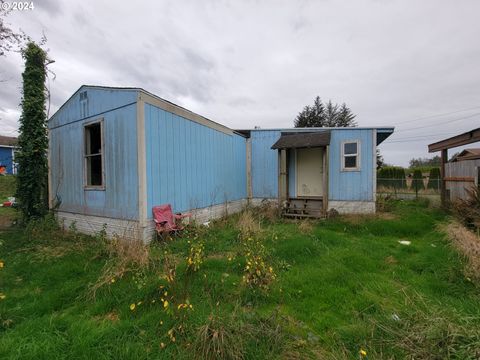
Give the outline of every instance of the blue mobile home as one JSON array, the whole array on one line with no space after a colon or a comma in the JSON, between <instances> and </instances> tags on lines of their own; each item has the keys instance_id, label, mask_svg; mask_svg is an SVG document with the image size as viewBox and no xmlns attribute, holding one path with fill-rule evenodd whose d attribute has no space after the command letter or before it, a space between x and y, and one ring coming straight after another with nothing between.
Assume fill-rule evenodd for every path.
<instances>
[{"instance_id":1,"label":"blue mobile home","mask_svg":"<svg viewBox=\"0 0 480 360\"><path fill-rule=\"evenodd\" d=\"M106 225L107 232L147 240L152 237L154 226L151 210L154 205L171 203L175 211L191 211L196 220L201 222L237 211L249 202L256 203L263 199L278 199L290 210L285 213L297 214L311 203L319 203L323 212L335 207L339 212L375 212L375 147L393 132L393 128L360 128L248 130L233 130L156 96L139 88L113 88L94 86L83 86L49 119L50 206L56 209L59 220L66 226L73 222L80 231L91 233L99 231Z\"/></svg>"},{"instance_id":2,"label":"blue mobile home","mask_svg":"<svg viewBox=\"0 0 480 360\"><path fill-rule=\"evenodd\" d=\"M0 174L16 174L16 168L14 158L15 153L15 149L17 145L17 138L13 137L4 136L0 136Z\"/></svg>"}]
</instances>

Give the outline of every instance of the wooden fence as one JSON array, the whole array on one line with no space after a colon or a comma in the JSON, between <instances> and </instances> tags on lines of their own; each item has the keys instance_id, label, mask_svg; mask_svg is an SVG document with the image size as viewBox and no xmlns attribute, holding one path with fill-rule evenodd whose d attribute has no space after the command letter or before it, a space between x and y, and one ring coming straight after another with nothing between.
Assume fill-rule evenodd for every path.
<instances>
[{"instance_id":1,"label":"wooden fence","mask_svg":"<svg viewBox=\"0 0 480 360\"><path fill-rule=\"evenodd\" d=\"M468 190L479 186L480 159L475 160L466 160L448 163L445 164L445 179L447 193L447 197L451 202L459 199L467 199L469 195Z\"/></svg>"}]
</instances>

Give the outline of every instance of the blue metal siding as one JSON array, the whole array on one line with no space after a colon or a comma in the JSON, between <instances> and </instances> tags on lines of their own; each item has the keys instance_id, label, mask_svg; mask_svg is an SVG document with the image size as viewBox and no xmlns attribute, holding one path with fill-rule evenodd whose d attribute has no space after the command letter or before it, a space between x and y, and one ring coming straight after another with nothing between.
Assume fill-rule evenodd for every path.
<instances>
[{"instance_id":1,"label":"blue metal siding","mask_svg":"<svg viewBox=\"0 0 480 360\"><path fill-rule=\"evenodd\" d=\"M147 214L151 218L151 210L153 206L165 203L171 203L175 211L184 211L197 208L202 208L230 201L246 198L246 139L238 135L229 135L189 120L149 104L145 104L146 163L147 179Z\"/></svg>"},{"instance_id":2,"label":"blue metal siding","mask_svg":"<svg viewBox=\"0 0 480 360\"><path fill-rule=\"evenodd\" d=\"M123 90L117 91L95 91L91 93L89 89L89 103L93 106L91 111L102 111L114 105L118 110L107 111L101 115L94 114L86 119L81 119L80 109L73 104L68 103L57 112L54 121L49 122L50 130L50 150L51 176L53 195L57 194L62 202L58 210L82 214L125 219L138 219L138 188L137 145L137 126L136 122L137 106L133 104L124 106L120 104L127 100ZM105 190L84 190L84 124L102 118L103 119ZM54 124L65 124L55 128ZM134 99L129 94L128 101ZM71 101L78 102L74 97Z\"/></svg>"},{"instance_id":3,"label":"blue metal siding","mask_svg":"<svg viewBox=\"0 0 480 360\"><path fill-rule=\"evenodd\" d=\"M329 153L329 200L352 201L374 201L373 190L373 169L374 164L373 159L373 130L369 129L335 130L331 130L331 137ZM360 162L361 167L359 171L342 171L341 159L342 155L341 147L343 141L351 141L360 140L361 157Z\"/></svg>"},{"instance_id":4,"label":"blue metal siding","mask_svg":"<svg viewBox=\"0 0 480 360\"><path fill-rule=\"evenodd\" d=\"M276 198L278 195L278 154L277 150L272 150L271 147L279 138L282 132L275 130L271 131L267 130L252 130L251 133L252 155L251 168L253 198Z\"/></svg>"},{"instance_id":5,"label":"blue metal siding","mask_svg":"<svg viewBox=\"0 0 480 360\"><path fill-rule=\"evenodd\" d=\"M6 173L9 174L13 174L13 149L9 147L1 147L0 145L0 166L5 166L6 168Z\"/></svg>"},{"instance_id":6,"label":"blue metal siding","mask_svg":"<svg viewBox=\"0 0 480 360\"><path fill-rule=\"evenodd\" d=\"M77 91L49 120L49 128L53 128L101 114L111 110L130 105L136 102L138 94L137 90L123 90L103 88L99 88L84 86ZM86 105L84 110L82 101L80 101L80 93L87 92L87 100L85 100Z\"/></svg>"}]
</instances>

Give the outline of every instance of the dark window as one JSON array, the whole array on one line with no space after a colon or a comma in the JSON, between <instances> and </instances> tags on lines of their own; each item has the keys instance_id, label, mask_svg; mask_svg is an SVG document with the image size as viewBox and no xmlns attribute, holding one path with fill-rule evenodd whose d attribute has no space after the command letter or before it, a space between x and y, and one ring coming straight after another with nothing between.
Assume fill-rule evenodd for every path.
<instances>
[{"instance_id":1,"label":"dark window","mask_svg":"<svg viewBox=\"0 0 480 360\"><path fill-rule=\"evenodd\" d=\"M356 142L349 142L343 143L343 160L342 158L343 163L342 166L344 170L358 170L359 168L359 155L358 142L354 141Z\"/></svg>"},{"instance_id":2,"label":"dark window","mask_svg":"<svg viewBox=\"0 0 480 360\"><path fill-rule=\"evenodd\" d=\"M344 154L346 155L351 154L357 154L357 143L355 142L353 143L346 143L344 144L345 146Z\"/></svg>"},{"instance_id":3,"label":"dark window","mask_svg":"<svg viewBox=\"0 0 480 360\"><path fill-rule=\"evenodd\" d=\"M103 186L103 170L102 147L102 127L100 122L98 123L92 124L85 127L85 151L86 173L86 186Z\"/></svg>"},{"instance_id":4,"label":"dark window","mask_svg":"<svg viewBox=\"0 0 480 360\"><path fill-rule=\"evenodd\" d=\"M345 159L345 168L355 168L357 167L356 162L356 156L346 156Z\"/></svg>"}]
</instances>

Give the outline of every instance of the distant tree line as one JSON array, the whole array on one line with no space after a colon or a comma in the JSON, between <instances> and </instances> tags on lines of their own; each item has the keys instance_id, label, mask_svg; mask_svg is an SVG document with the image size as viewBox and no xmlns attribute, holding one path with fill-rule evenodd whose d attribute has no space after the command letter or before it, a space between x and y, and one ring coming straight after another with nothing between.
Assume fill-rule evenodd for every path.
<instances>
[{"instance_id":1,"label":"distant tree line","mask_svg":"<svg viewBox=\"0 0 480 360\"><path fill-rule=\"evenodd\" d=\"M411 168L432 167L436 167L440 166L441 162L441 158L438 155L431 158L412 158L409 162L409 167Z\"/></svg>"}]
</instances>

